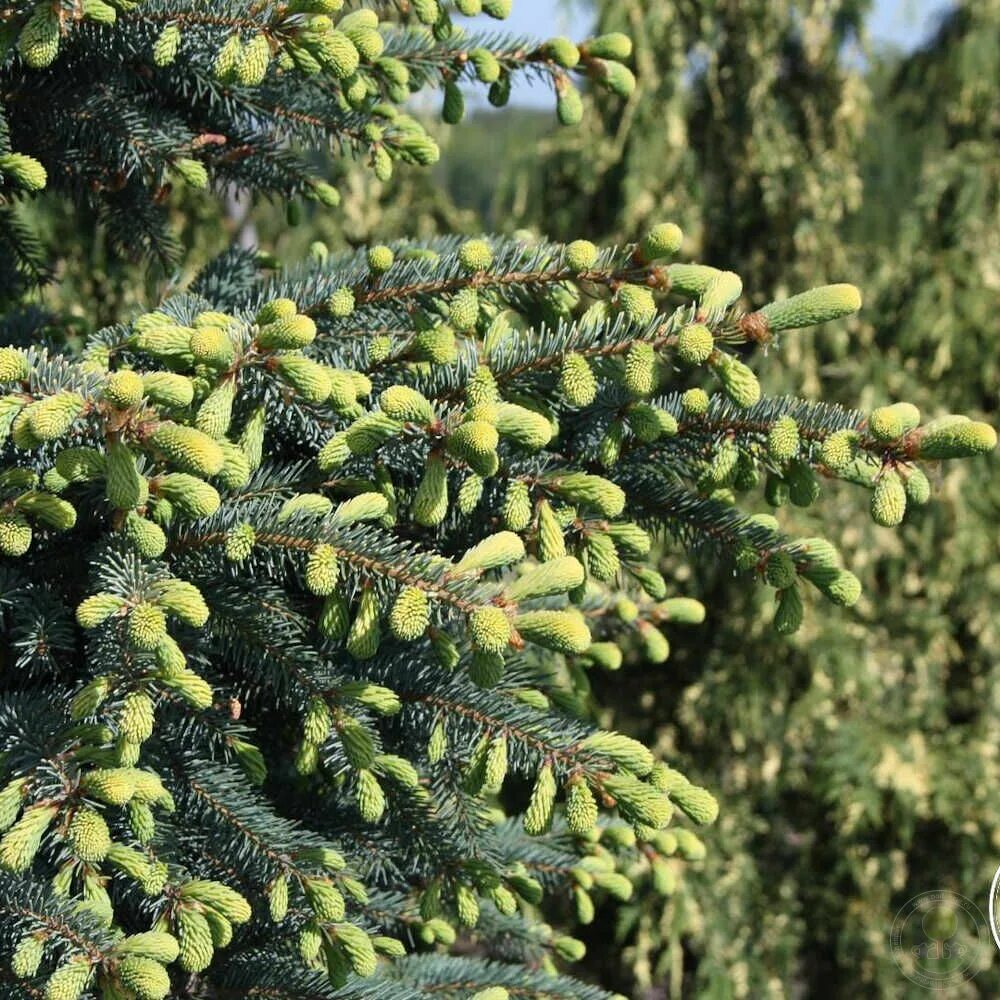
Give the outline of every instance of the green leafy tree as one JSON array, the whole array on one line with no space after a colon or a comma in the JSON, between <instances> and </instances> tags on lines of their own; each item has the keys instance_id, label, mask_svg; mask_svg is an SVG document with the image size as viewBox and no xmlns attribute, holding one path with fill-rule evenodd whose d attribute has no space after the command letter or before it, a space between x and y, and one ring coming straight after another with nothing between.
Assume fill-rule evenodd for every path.
<instances>
[{"instance_id":1,"label":"green leafy tree","mask_svg":"<svg viewBox=\"0 0 1000 1000\"><path fill-rule=\"evenodd\" d=\"M662 663L673 624L698 624L705 609L672 589L651 563L652 532L664 532L775 587L784 632L798 628L807 587L841 607L857 603L861 584L826 539L782 533L772 518L743 513L734 500L767 476L771 495L814 500L817 470L855 485L876 481L872 514L887 525L926 500L924 463L991 452L994 430L960 415L926 421L907 403L863 413L828 403L766 397L745 358L782 334L851 315L861 303L853 285L827 285L746 313L735 274L677 261L681 230L664 223L621 249L501 238L406 240L331 253L317 247L305 264L263 276L260 257L233 248L156 306L89 335L79 350L32 344L18 312L0 354L3 507L0 516L6 673L0 710L0 932L11 957L0 995L48 998L279 997L608 997L560 970L584 955L564 904L586 925L602 897L627 900L639 858L666 880L707 850L692 828L716 820L716 799L638 741L583 719L592 669L620 666L623 647ZM220 184L336 207L342 195L313 168L312 152L331 143L366 160L383 181L398 161L433 162L438 148L423 126L397 107L415 90L441 85L446 123L462 118L461 75L476 76L502 104L509 74L535 71L552 79L563 123L579 121L578 77L626 98L634 85L622 38L540 42L460 35L437 2L407 4L397 27L331 0L278 9L247 4L107 4L93 0L76 8L22 3L5 23L3 177L9 201L49 188L89 207L113 239L165 261L174 253L163 188ZM44 276L27 227L7 208L8 299ZM460 12L505 15L509 2L463 3Z\"/></svg>"}]
</instances>

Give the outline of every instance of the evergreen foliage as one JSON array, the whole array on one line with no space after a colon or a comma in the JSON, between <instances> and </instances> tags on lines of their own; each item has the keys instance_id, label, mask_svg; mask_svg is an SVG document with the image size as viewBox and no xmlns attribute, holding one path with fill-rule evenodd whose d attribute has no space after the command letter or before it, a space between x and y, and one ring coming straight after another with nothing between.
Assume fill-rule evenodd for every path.
<instances>
[{"instance_id":1,"label":"evergreen foliage","mask_svg":"<svg viewBox=\"0 0 1000 1000\"><path fill-rule=\"evenodd\" d=\"M857 602L861 585L825 539L783 534L772 517L743 513L735 500L767 480L767 494L806 508L818 498L818 475L881 494L873 514L896 521L912 503L924 460L978 456L996 445L991 427L959 416L927 421L905 405L877 414L763 393L751 364L808 325L846 317L861 305L853 287L833 284L746 313L734 273L672 260L681 231L661 225L620 249L509 238L413 240L329 253L264 278L251 255L231 250L157 308L93 333L79 353L12 340L0 353L2 599L9 670L0 707L3 783L0 793L0 931L12 962L0 996L201 997L608 997L560 971L584 956L561 901L586 925L600 899L629 900L640 858L664 887L707 849L692 828L716 821L716 799L637 741L586 720L591 670L620 667L622 647L661 664L674 626L700 623L703 606L673 592L657 570L653 536L672 535L699 556L761 579L777 591L782 632L795 631L807 587L838 606ZM461 118L460 74L477 77L502 104L509 73L526 70L552 78L562 121L576 121L571 72L624 98L633 88L626 41L605 36L581 45L460 35L436 1L404 5L397 28L331 0L280 10L252 5L106 4L93 0L73 10L22 3L4 26L5 195L38 196L41 166L55 191L92 204L123 241L163 256L172 252L156 199L165 181L238 183L266 195L338 200L307 154L331 143L385 173L396 160L429 162L436 150L420 123L395 107L415 88L441 85L446 122ZM10 257L8 297L41 274L34 252ZM846 445L847 461L830 463L831 440ZM487 0L481 9L502 17L510 3ZM25 233L10 213L9 246Z\"/></svg>"}]
</instances>

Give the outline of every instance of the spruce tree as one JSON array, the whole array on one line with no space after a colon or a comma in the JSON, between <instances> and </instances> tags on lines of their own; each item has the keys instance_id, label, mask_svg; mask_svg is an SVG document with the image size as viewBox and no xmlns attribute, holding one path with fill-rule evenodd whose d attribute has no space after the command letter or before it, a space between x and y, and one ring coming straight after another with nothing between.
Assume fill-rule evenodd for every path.
<instances>
[{"instance_id":1,"label":"spruce tree","mask_svg":"<svg viewBox=\"0 0 1000 1000\"><path fill-rule=\"evenodd\" d=\"M0 929L10 960L0 995L15 997L413 997L607 997L562 971L584 953L564 904L586 925L598 899L630 897L629 867L642 856L667 879L706 849L692 828L715 821L715 798L637 741L581 719L591 669L620 667L623 646L662 663L673 626L698 623L705 609L670 589L651 563L654 535L668 535L773 587L786 632L800 624L806 588L841 607L859 599L860 583L825 539L785 535L771 517L744 513L735 500L767 480L768 494L812 504L819 474L872 489L872 516L888 525L924 500L922 464L992 451L993 429L958 415L926 420L906 402L865 413L822 402L765 397L749 362L797 330L855 313L861 298L853 285L826 285L748 313L736 306L743 286L734 273L674 260L683 234L667 222L622 248L505 238L410 240L311 255L310 261L270 274L259 256L231 250L153 309L92 333L81 348L27 343L15 320L0 354L3 507L0 518L6 671L0 716ZM446 123L462 119L462 78L478 78L502 104L513 72L550 78L564 124L579 120L578 79L628 97L627 39L603 36L581 44L462 34L437 0L345 13L339 0L308 0L286 7L88 1L77 8L23 2L6 12L1 166L8 203L50 191L87 205L122 245L168 261L175 252L162 205L171 185L235 184L264 195L337 207L338 191L314 171L310 153L330 145L386 176L400 162L428 165L438 152L422 125L399 107L414 90L440 85ZM39 250L10 204L4 214L8 298L45 275ZM509 2L457 3L460 13L506 14Z\"/></svg>"}]
</instances>

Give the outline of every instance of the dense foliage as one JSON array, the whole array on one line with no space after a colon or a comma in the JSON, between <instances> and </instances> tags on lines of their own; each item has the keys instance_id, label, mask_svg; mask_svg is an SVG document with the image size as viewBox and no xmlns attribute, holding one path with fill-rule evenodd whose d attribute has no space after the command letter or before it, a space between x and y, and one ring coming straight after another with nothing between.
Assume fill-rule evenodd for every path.
<instances>
[{"instance_id":1,"label":"dense foliage","mask_svg":"<svg viewBox=\"0 0 1000 1000\"><path fill-rule=\"evenodd\" d=\"M682 231L663 223L620 249L515 238L409 240L333 253L318 245L305 264L262 277L260 257L231 249L157 307L89 335L81 348L31 345L31 311L12 311L0 360L4 508L0 514L6 674L0 717L4 787L0 794L0 932L12 956L0 995L136 997L607 997L559 971L585 952L570 925L590 922L601 899L628 900L640 861L663 891L707 851L692 827L716 820L715 798L641 743L591 722L591 674L621 667L625 651L662 664L673 625L699 624L705 609L659 574L654 538L673 537L704 560L759 578L776 592L776 631L798 631L806 592L851 607L862 587L828 540L782 532L773 516L743 513L738 494L811 506L821 477L869 490L872 519L891 527L930 498L925 462L984 454L996 445L992 428L960 415L927 420L908 402L862 411L789 397L765 398L748 361L807 327L853 314L861 302L853 285L829 285L746 312L735 273L676 261ZM426 85L443 87L445 122L462 118L461 75L478 77L503 104L512 72L551 78L564 125L582 118L574 74L627 99L633 89L628 38L612 32L583 43L463 36L435 1L343 13L337 0L282 7L88 1L81 5L17 4L6 14L3 104L5 298L13 302L46 276L44 255L13 202L48 190L86 206L115 243L167 261L176 253L164 207L170 183L231 185L335 208L342 197L317 171L319 148L362 157L384 179L399 161L428 165L438 150L424 126L397 106ZM505 14L509 2L457 3L460 12Z\"/></svg>"}]
</instances>

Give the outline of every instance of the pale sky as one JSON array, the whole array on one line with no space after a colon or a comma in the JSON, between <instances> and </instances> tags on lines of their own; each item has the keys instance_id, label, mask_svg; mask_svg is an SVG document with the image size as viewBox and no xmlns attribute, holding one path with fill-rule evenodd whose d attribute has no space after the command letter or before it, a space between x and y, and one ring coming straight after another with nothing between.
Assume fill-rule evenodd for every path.
<instances>
[{"instance_id":1,"label":"pale sky","mask_svg":"<svg viewBox=\"0 0 1000 1000\"><path fill-rule=\"evenodd\" d=\"M504 22L498 22L485 16L468 22L485 30L498 29L544 38L564 33L577 40L586 37L588 26L583 12L587 5L566 0L514 0L512 15ZM893 45L908 49L916 46L926 37L937 16L950 5L946 0L875 0L875 8L868 25L874 43ZM543 88L524 85L515 90L514 100L521 103L550 103L550 96Z\"/></svg>"}]
</instances>

